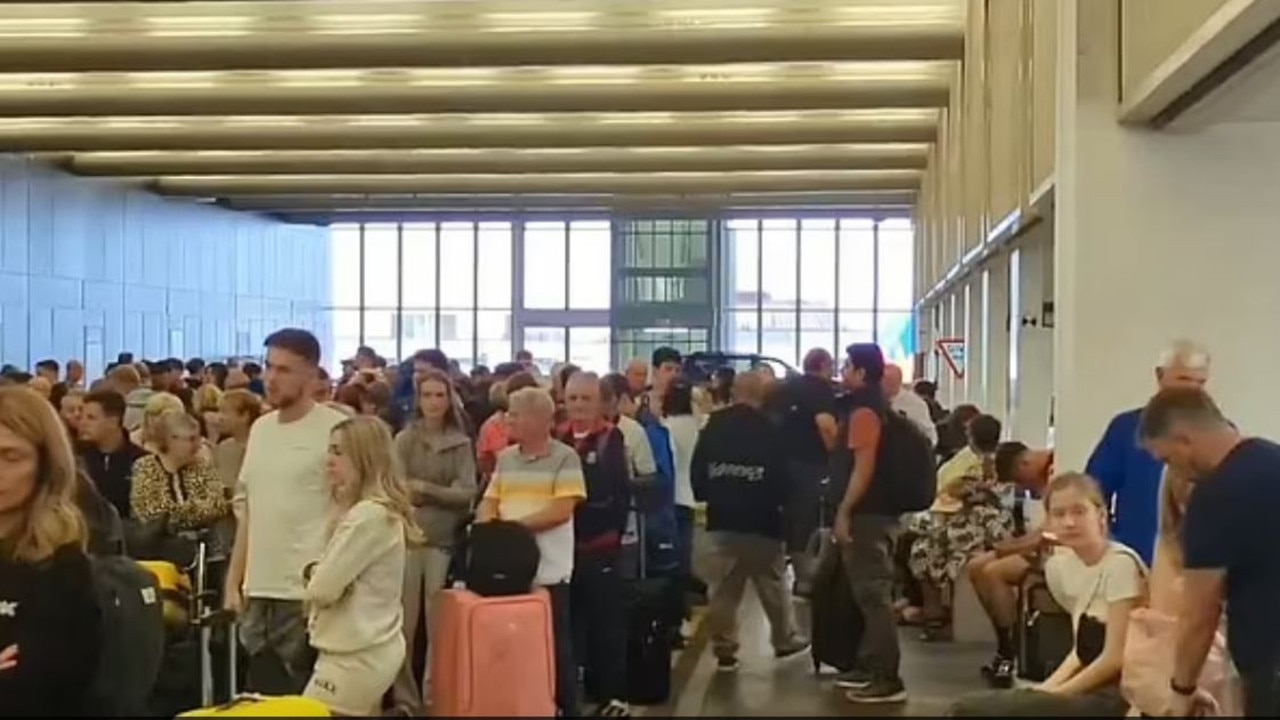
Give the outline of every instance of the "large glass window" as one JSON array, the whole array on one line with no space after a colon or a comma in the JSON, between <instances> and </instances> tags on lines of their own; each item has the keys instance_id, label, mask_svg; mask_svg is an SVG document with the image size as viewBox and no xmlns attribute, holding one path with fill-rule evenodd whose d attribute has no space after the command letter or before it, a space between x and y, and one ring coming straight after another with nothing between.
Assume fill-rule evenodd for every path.
<instances>
[{"instance_id":1,"label":"large glass window","mask_svg":"<svg viewBox=\"0 0 1280 720\"><path fill-rule=\"evenodd\" d=\"M723 312L724 338L729 351L766 354L796 366L807 351L818 346L838 354L843 347L855 342L879 342L891 361L910 367L915 344L911 309L913 305L913 236L909 219L833 218L737 218L725 222L724 273L728 285Z\"/></svg>"},{"instance_id":2,"label":"large glass window","mask_svg":"<svg viewBox=\"0 0 1280 720\"><path fill-rule=\"evenodd\" d=\"M512 223L441 222L416 222L401 224L337 225L331 230L334 305L331 309L335 348L324 350L334 370L363 343L393 363L420 349L439 347L465 370L482 363L492 365L512 358Z\"/></svg>"},{"instance_id":3,"label":"large glass window","mask_svg":"<svg viewBox=\"0 0 1280 720\"><path fill-rule=\"evenodd\" d=\"M420 310L432 309L438 306L437 287L437 266L438 252L437 237L438 229L436 223L413 223L404 225L402 240L402 264L401 268L402 300L405 308Z\"/></svg>"},{"instance_id":4,"label":"large glass window","mask_svg":"<svg viewBox=\"0 0 1280 720\"><path fill-rule=\"evenodd\" d=\"M524 225L524 307L533 310L608 310L611 305L612 271L611 262L612 248L611 225L609 221L577 220L568 222L531 221Z\"/></svg>"},{"instance_id":5,"label":"large glass window","mask_svg":"<svg viewBox=\"0 0 1280 720\"><path fill-rule=\"evenodd\" d=\"M612 271L611 266L612 245L611 226L608 221L578 221L570 224L568 238L568 262L570 279L568 297L568 308L574 310L608 310L611 304ZM606 337L605 348L609 344Z\"/></svg>"},{"instance_id":6,"label":"large glass window","mask_svg":"<svg viewBox=\"0 0 1280 720\"><path fill-rule=\"evenodd\" d=\"M565 309L567 304L567 261L566 224L562 222L539 222L527 222L524 227L524 290L523 307L531 309Z\"/></svg>"},{"instance_id":7,"label":"large glass window","mask_svg":"<svg viewBox=\"0 0 1280 720\"><path fill-rule=\"evenodd\" d=\"M879 227L878 238L877 279L877 307L882 310L896 311L909 310L914 306L914 234L911 221L895 219L882 222Z\"/></svg>"}]
</instances>

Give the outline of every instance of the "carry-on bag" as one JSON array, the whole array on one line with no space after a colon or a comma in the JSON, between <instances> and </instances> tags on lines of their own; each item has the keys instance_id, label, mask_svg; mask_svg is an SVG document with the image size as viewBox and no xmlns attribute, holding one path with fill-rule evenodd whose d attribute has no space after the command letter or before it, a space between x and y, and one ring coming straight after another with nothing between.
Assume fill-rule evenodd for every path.
<instances>
[{"instance_id":1,"label":"carry-on bag","mask_svg":"<svg viewBox=\"0 0 1280 720\"><path fill-rule=\"evenodd\" d=\"M467 589L483 597L515 596L529 594L533 588L541 558L540 551L533 533L517 521L494 521L476 524L471 528L468 540L468 556L464 582Z\"/></svg>"},{"instance_id":2,"label":"carry-on bag","mask_svg":"<svg viewBox=\"0 0 1280 720\"><path fill-rule=\"evenodd\" d=\"M155 577L124 556L103 556L90 559L97 602L102 615L101 648L91 690L95 713L102 717L136 717L149 715L152 694L162 667L165 651L165 621Z\"/></svg>"},{"instance_id":3,"label":"carry-on bag","mask_svg":"<svg viewBox=\"0 0 1280 720\"><path fill-rule=\"evenodd\" d=\"M832 534L826 499L830 480L824 480L819 503L819 528L810 539L808 550L813 559L814 569L809 600L810 620L811 655L815 673L820 673L824 665L846 673L855 668L859 648L864 632L864 620L853 596L849 579L844 567L839 546L835 542Z\"/></svg>"},{"instance_id":4,"label":"carry-on bag","mask_svg":"<svg viewBox=\"0 0 1280 720\"><path fill-rule=\"evenodd\" d=\"M194 710L182 713L178 717L183 718L252 717L259 718L266 717L289 718L312 717L328 717L332 714L322 702L301 696L291 696L269 697L253 695L242 695L222 705Z\"/></svg>"},{"instance_id":5,"label":"carry-on bag","mask_svg":"<svg viewBox=\"0 0 1280 720\"><path fill-rule=\"evenodd\" d=\"M636 526L639 551L637 578L628 581L627 628L627 702L638 705L654 705L666 703L670 697L671 679L673 609L680 606L682 588L672 577L650 576L647 548L648 515L638 512Z\"/></svg>"},{"instance_id":6,"label":"carry-on bag","mask_svg":"<svg viewBox=\"0 0 1280 720\"><path fill-rule=\"evenodd\" d=\"M468 590L444 589L435 596L430 619L430 705L433 717L554 717L556 713L555 643L550 595L542 589L523 595L484 597Z\"/></svg>"},{"instance_id":7,"label":"carry-on bag","mask_svg":"<svg viewBox=\"0 0 1280 720\"><path fill-rule=\"evenodd\" d=\"M1022 585L1019 592L1019 616L1017 646L1017 669L1019 677L1041 683L1056 669L1071 651L1074 645L1074 631L1070 614L1061 608L1053 598L1042 576L1034 576Z\"/></svg>"}]
</instances>

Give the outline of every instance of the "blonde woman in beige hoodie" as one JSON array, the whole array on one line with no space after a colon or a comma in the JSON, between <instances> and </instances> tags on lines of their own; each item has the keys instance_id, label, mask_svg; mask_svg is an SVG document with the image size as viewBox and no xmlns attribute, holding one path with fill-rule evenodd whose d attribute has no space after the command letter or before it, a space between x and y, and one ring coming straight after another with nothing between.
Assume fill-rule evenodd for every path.
<instances>
[{"instance_id":1,"label":"blonde woman in beige hoodie","mask_svg":"<svg viewBox=\"0 0 1280 720\"><path fill-rule=\"evenodd\" d=\"M327 469L337 511L322 558L304 568L305 598L308 608L310 642L319 654L304 696L324 703L335 716L367 716L380 714L382 697L391 686L405 658L401 596L407 546L421 541L421 534L413 520L406 484L396 468L390 431L380 419L359 416L339 423L331 433Z\"/></svg>"}]
</instances>

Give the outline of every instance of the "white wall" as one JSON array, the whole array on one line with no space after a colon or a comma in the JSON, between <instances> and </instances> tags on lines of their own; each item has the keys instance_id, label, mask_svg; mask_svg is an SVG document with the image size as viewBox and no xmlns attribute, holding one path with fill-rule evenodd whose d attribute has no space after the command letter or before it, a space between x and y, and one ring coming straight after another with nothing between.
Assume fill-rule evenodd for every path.
<instances>
[{"instance_id":1,"label":"white wall","mask_svg":"<svg viewBox=\"0 0 1280 720\"><path fill-rule=\"evenodd\" d=\"M1280 204L1280 124L1224 125L1191 134L1166 134L1122 128L1115 122L1116 74L1114 6L1109 2L1059 3L1060 42L1055 277L1057 294L1056 363L1058 467L1081 467L1111 414L1143 403L1153 390L1152 373L1158 354L1172 338L1187 337L1207 343L1215 355L1211 389L1226 411L1249 432L1280 438L1280 416L1260 387L1274 376L1280 341L1275 319L1280 308L1280 240L1275 236Z\"/></svg>"}]
</instances>

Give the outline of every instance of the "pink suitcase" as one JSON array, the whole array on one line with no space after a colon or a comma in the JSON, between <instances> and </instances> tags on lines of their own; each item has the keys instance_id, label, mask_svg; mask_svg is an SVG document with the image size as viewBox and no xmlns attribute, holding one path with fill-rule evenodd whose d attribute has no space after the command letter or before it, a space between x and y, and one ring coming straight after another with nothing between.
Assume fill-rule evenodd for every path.
<instances>
[{"instance_id":1,"label":"pink suitcase","mask_svg":"<svg viewBox=\"0 0 1280 720\"><path fill-rule=\"evenodd\" d=\"M430 631L430 715L437 717L552 717L556 716L555 687L554 637L549 596L543 589L527 595L485 598L465 590L446 589L439 592L433 603Z\"/></svg>"}]
</instances>

